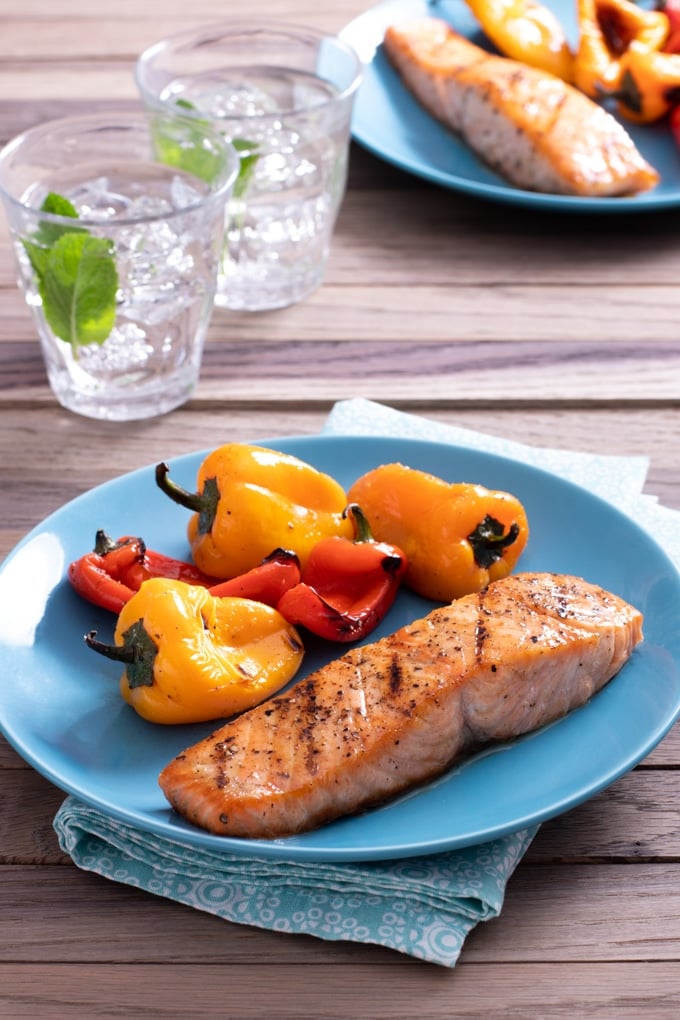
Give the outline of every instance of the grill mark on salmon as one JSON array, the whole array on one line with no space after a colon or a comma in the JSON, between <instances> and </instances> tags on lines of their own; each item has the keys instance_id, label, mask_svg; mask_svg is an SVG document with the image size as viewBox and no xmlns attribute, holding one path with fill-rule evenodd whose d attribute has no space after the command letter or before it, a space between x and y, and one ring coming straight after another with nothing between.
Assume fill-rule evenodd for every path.
<instances>
[{"instance_id":1,"label":"grill mark on salmon","mask_svg":"<svg viewBox=\"0 0 680 1020\"><path fill-rule=\"evenodd\" d=\"M484 592L462 598L370 645L356 647L266 703L241 715L181 754L164 768L158 780L168 800L185 819L215 834L252 838L275 838L315 828L340 816L362 811L443 773L453 762L477 747L513 738L555 720L584 703L620 670L642 637L642 616L634 607L601 588L569 575L524 573L493 582Z\"/></svg>"},{"instance_id":2,"label":"grill mark on salmon","mask_svg":"<svg viewBox=\"0 0 680 1020\"><path fill-rule=\"evenodd\" d=\"M488 53L455 32L447 22L436 18L425 18L388 27L383 43L386 54L408 88L427 111L461 137L465 143L493 169L516 187L539 192L586 196L622 196L649 190L659 182L659 173L644 159L625 129L613 116L571 85L554 76L515 61Z\"/></svg>"}]
</instances>

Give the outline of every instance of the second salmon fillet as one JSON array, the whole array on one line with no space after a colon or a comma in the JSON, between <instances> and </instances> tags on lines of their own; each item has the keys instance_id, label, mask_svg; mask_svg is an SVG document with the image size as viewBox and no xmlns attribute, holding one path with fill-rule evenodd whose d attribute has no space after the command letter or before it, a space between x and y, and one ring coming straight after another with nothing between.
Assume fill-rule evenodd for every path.
<instances>
[{"instance_id":1,"label":"second salmon fillet","mask_svg":"<svg viewBox=\"0 0 680 1020\"><path fill-rule=\"evenodd\" d=\"M291 689L228 723L169 763L160 774L160 785L171 804L186 820L215 834L251 838L276 838L315 828L341 816L362 811L444 772L456 759L478 746L515 737L557 719L584 703L619 671L642 637L642 616L635 608L605 590L569 575L520 574L497 581L480 593L464 597L370 645L355 648L294 685Z\"/></svg>"},{"instance_id":2,"label":"second salmon fillet","mask_svg":"<svg viewBox=\"0 0 680 1020\"><path fill-rule=\"evenodd\" d=\"M620 196L648 190L658 184L659 174L644 159L621 124L603 108L559 78L509 59L492 55L458 34L445 22L436 18L426 18L387 28L384 39L384 50L411 92L429 112L459 135L486 163L517 187L533 191L584 196Z\"/></svg>"}]
</instances>

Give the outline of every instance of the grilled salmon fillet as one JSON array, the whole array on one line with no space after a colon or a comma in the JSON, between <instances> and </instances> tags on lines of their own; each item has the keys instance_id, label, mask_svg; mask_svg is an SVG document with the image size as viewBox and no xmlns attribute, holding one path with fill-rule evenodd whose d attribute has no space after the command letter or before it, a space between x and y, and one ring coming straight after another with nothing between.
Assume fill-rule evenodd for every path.
<instances>
[{"instance_id":1,"label":"grilled salmon fillet","mask_svg":"<svg viewBox=\"0 0 680 1020\"><path fill-rule=\"evenodd\" d=\"M516 187L534 191L583 196L620 196L648 190L659 182L659 173L643 158L623 126L603 108L560 78L509 59L492 55L456 33L443 19L426 18L388 27L384 37L384 50L409 90L430 113L459 135L488 165Z\"/></svg>"},{"instance_id":2,"label":"grilled salmon fillet","mask_svg":"<svg viewBox=\"0 0 680 1020\"><path fill-rule=\"evenodd\" d=\"M642 637L642 614L620 598L578 578L564 575L525 573L498 580L482 592L462 598L372 644L357 647L296 683L290 690L239 716L171 761L160 774L160 786L172 806L189 821L215 834L251 838L275 838L315 828L340 816L361 811L444 772L453 761L478 746L511 738L557 719L585 702L620 670Z\"/></svg>"}]
</instances>

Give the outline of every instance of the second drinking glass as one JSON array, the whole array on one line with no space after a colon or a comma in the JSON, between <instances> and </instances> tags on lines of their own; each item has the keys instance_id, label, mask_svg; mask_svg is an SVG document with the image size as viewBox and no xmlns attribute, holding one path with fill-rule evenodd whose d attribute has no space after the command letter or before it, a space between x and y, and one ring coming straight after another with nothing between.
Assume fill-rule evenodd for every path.
<instances>
[{"instance_id":1,"label":"second drinking glass","mask_svg":"<svg viewBox=\"0 0 680 1020\"><path fill-rule=\"evenodd\" d=\"M354 50L338 38L314 30L280 25L226 23L163 40L145 51L138 60L135 77L142 98L149 109L169 109L210 122L231 141L242 162L227 212L224 247L216 301L221 307L255 311L282 307L301 300L316 290L323 280L334 224L345 191L352 105L361 77L361 64Z\"/></svg>"}]
</instances>

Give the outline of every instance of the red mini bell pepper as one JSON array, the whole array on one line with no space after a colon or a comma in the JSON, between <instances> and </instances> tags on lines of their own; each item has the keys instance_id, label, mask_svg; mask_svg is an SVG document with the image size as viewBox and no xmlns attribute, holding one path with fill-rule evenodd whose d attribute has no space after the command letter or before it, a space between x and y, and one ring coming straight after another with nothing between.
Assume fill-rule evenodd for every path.
<instances>
[{"instance_id":1,"label":"red mini bell pepper","mask_svg":"<svg viewBox=\"0 0 680 1020\"><path fill-rule=\"evenodd\" d=\"M220 582L209 588L210 593L215 597L238 597L260 602L274 608L285 592L301 581L300 562L296 552L279 548L271 553L256 567L234 578Z\"/></svg>"},{"instance_id":2,"label":"red mini bell pepper","mask_svg":"<svg viewBox=\"0 0 680 1020\"><path fill-rule=\"evenodd\" d=\"M202 573L194 564L148 549L142 538L125 536L114 542L102 529L96 535L94 550L70 564L67 573L72 586L85 599L117 614L147 579L155 577L182 581L207 588L217 597L236 596L247 598L274 606L285 590L300 580L300 568L297 556L290 551L278 549L271 553L262 563L245 574L227 581L219 581Z\"/></svg>"},{"instance_id":3,"label":"red mini bell pepper","mask_svg":"<svg viewBox=\"0 0 680 1020\"><path fill-rule=\"evenodd\" d=\"M666 52L672 53L676 53L680 52L680 0L659 0L656 6L657 9L662 11L666 14L669 24L669 35L662 49Z\"/></svg>"},{"instance_id":4,"label":"red mini bell pepper","mask_svg":"<svg viewBox=\"0 0 680 1020\"><path fill-rule=\"evenodd\" d=\"M299 583L285 592L276 607L289 623L296 624L325 639L338 642L348 642L360 639L374 629L392 606L408 564L404 552L395 546L374 540L367 520L357 504L349 504L344 513L354 523L355 539L332 536L321 540L313 547Z\"/></svg>"},{"instance_id":5,"label":"red mini bell pepper","mask_svg":"<svg viewBox=\"0 0 680 1020\"><path fill-rule=\"evenodd\" d=\"M207 587L217 582L202 574L194 565L147 549L145 542L140 537L124 536L114 542L101 528L96 534L94 550L69 564L67 575L74 589L85 599L117 614L122 607L140 587L143 581L151 577L163 577Z\"/></svg>"}]
</instances>

